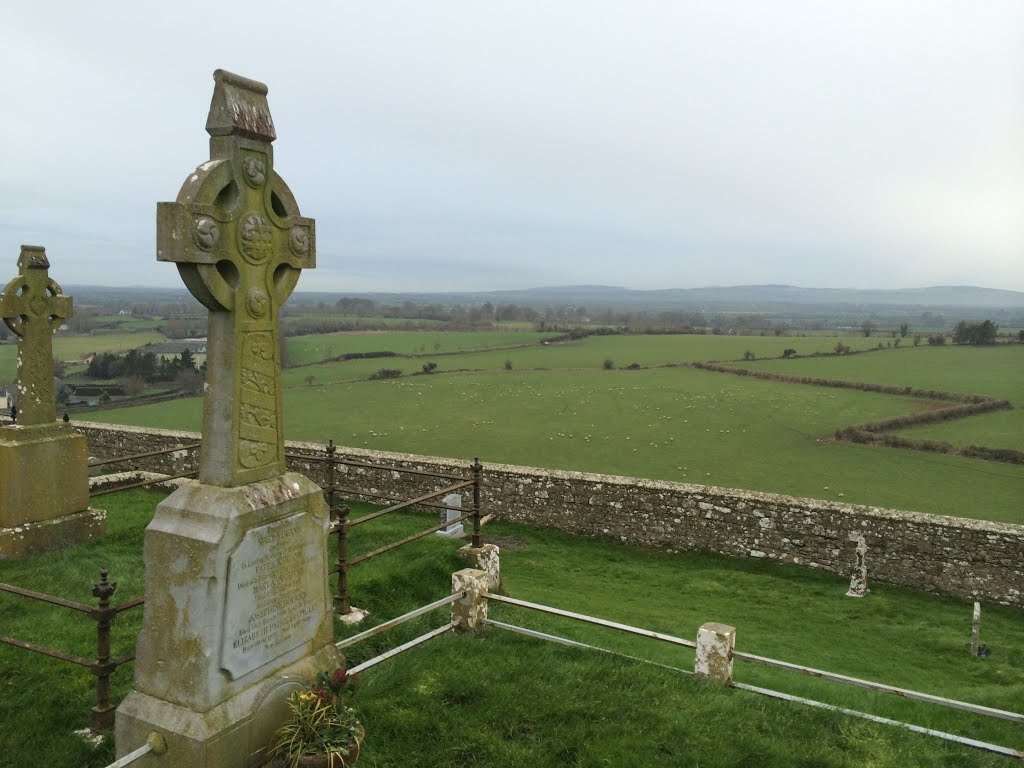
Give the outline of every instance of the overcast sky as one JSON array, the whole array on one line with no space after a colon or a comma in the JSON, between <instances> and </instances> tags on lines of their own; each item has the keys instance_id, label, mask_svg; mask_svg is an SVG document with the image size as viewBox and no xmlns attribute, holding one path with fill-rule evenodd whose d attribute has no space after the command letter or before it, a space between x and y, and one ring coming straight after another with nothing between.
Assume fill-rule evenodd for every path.
<instances>
[{"instance_id":1,"label":"overcast sky","mask_svg":"<svg viewBox=\"0 0 1024 768\"><path fill-rule=\"evenodd\" d=\"M7 2L0 23L0 281L14 276L20 243L45 244L55 279L65 284L180 285L175 268L155 259L155 205L172 199L193 168L209 158L205 121L217 67L266 82L277 131L274 162L306 214L317 220L318 268L303 274L299 291L478 290L587 283L643 288L776 283L821 287L911 287L964 284L1024 290L1024 2L915 0L784 0L693 2L662 0L444 0L242 3L237 2Z\"/></svg>"}]
</instances>

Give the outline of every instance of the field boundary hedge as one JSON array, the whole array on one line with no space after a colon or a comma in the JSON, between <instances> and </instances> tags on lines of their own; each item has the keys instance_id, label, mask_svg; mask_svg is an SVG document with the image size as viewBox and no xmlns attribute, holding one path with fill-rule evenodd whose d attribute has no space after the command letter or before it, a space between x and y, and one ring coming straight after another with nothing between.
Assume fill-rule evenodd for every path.
<instances>
[{"instance_id":1,"label":"field boundary hedge","mask_svg":"<svg viewBox=\"0 0 1024 768\"><path fill-rule=\"evenodd\" d=\"M980 395L933 390L813 377L796 376L696 361L687 365L698 369L787 383L854 390L958 403L952 406L927 410L887 419L861 423L837 429L834 434L836 439L850 442L954 455L1013 464L1024 464L1024 452L1013 450L971 445L957 446L947 442L888 434L896 430L949 421L1000 410L1013 409L1011 401Z\"/></svg>"}]
</instances>

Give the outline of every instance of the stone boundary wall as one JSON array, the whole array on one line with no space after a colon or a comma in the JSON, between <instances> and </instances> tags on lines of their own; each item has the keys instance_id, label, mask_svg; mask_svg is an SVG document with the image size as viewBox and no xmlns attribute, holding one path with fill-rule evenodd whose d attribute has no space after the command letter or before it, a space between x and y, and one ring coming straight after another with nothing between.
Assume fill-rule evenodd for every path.
<instances>
[{"instance_id":1,"label":"stone boundary wall","mask_svg":"<svg viewBox=\"0 0 1024 768\"><path fill-rule=\"evenodd\" d=\"M700 550L740 557L764 558L849 575L856 562L856 539L861 532L866 538L869 579L951 596L1024 607L1024 526L931 515L763 493L635 478L484 463L483 511L501 519L559 529L573 534L614 538L626 543L671 551ZM198 433L77 422L73 426L88 438L91 456L110 457L198 443ZM338 466L337 485L408 498L447 485L452 481L377 470ZM385 463L402 467L468 474L471 459L461 462L442 458L337 447L338 458ZM310 461L290 460L289 468L304 472L322 486L325 482L324 465L312 459L324 457L324 445L288 442L288 452L309 455ZM189 452L140 460L129 468L168 473L179 471Z\"/></svg>"}]
</instances>

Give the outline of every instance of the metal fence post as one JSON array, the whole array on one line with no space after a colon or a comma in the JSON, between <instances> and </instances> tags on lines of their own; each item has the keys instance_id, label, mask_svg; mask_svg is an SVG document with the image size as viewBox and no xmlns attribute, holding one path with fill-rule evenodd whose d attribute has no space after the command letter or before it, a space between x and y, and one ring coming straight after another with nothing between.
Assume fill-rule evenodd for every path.
<instances>
[{"instance_id":1,"label":"metal fence post","mask_svg":"<svg viewBox=\"0 0 1024 768\"><path fill-rule=\"evenodd\" d=\"M96 734L113 728L115 708L110 702L110 675L115 667L110 660L110 626L116 615L116 610L110 606L110 598L116 590L117 583L108 581L108 571L104 569L100 571L100 581L92 588L92 595L99 599L98 606L90 613L97 623L97 659L90 669L96 677L96 705L91 709L90 728Z\"/></svg>"},{"instance_id":2,"label":"metal fence post","mask_svg":"<svg viewBox=\"0 0 1024 768\"><path fill-rule=\"evenodd\" d=\"M348 561L348 517L350 510L347 505L342 505L337 512L337 526L338 538L337 549L338 581L338 592L335 598L335 612L342 615L348 615L351 611L350 599L348 590L347 575L349 566Z\"/></svg>"},{"instance_id":3,"label":"metal fence post","mask_svg":"<svg viewBox=\"0 0 1024 768\"><path fill-rule=\"evenodd\" d=\"M471 542L474 548L479 548L481 545L481 527L480 502L481 494L482 466L478 458L474 458L474 462L471 467L473 478L473 515L472 519L473 523L473 530Z\"/></svg>"},{"instance_id":4,"label":"metal fence post","mask_svg":"<svg viewBox=\"0 0 1024 768\"><path fill-rule=\"evenodd\" d=\"M335 504L335 459L336 447L331 438L325 449L327 455L326 478L326 482L328 494L328 506L331 514L333 517Z\"/></svg>"}]
</instances>

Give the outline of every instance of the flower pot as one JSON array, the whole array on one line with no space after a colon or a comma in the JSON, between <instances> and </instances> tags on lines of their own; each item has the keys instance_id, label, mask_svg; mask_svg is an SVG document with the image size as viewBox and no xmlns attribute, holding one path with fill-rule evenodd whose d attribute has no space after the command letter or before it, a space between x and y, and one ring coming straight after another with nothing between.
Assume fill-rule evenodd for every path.
<instances>
[{"instance_id":1,"label":"flower pot","mask_svg":"<svg viewBox=\"0 0 1024 768\"><path fill-rule=\"evenodd\" d=\"M355 744L351 748L347 757L343 758L339 756L324 754L311 754L303 755L298 758L298 765L301 768L346 768L354 764L358 757L361 745L365 737L365 733L361 733Z\"/></svg>"}]
</instances>

